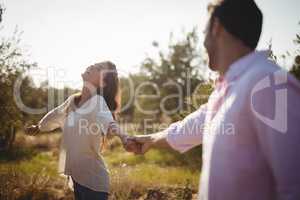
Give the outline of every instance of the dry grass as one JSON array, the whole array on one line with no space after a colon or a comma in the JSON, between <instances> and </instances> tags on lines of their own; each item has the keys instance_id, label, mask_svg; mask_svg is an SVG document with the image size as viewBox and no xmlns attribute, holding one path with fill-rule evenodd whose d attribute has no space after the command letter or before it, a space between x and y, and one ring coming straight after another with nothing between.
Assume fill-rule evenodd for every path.
<instances>
[{"instance_id":1,"label":"dry grass","mask_svg":"<svg viewBox=\"0 0 300 200\"><path fill-rule=\"evenodd\" d=\"M58 200L66 199L67 200L72 200L73 198L71 191L66 188L64 190L64 180L51 174L46 167L42 168L39 166L32 165L26 161L24 161L17 164L5 164L1 165L0 170L0 199L3 200Z\"/></svg>"},{"instance_id":2,"label":"dry grass","mask_svg":"<svg viewBox=\"0 0 300 200\"><path fill-rule=\"evenodd\" d=\"M139 200L150 199L160 200L166 199L175 200L173 199L187 200L191 200L193 195L197 190L195 186L198 181L198 176L186 170L175 168L164 168L154 165L143 164L135 167L122 165L124 166L115 167L111 170L112 172L112 195L111 200L132 200L141 199ZM184 181L183 177L187 178Z\"/></svg>"},{"instance_id":3,"label":"dry grass","mask_svg":"<svg viewBox=\"0 0 300 200\"><path fill-rule=\"evenodd\" d=\"M176 160L177 154L173 154L163 151L152 150L144 156L138 156L125 152L122 148L119 140L115 138L108 143L104 156L110 168L111 174L111 191L110 200L174 200L191 200L193 195L196 191L198 184L199 171L190 170L186 167L182 166L184 162ZM49 134L45 134L35 137L26 136L19 132L15 148L11 151L0 154L0 200L60 200L64 199L69 200L73 200L73 195L71 191L65 187L66 180L57 175L57 163L58 157L57 153L59 145L60 133Z\"/></svg>"}]
</instances>

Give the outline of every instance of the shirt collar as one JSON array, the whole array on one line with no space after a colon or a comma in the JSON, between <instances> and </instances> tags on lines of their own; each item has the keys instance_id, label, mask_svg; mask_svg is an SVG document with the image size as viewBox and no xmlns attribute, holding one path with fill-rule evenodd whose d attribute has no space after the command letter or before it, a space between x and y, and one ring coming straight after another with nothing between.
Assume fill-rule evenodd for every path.
<instances>
[{"instance_id":1,"label":"shirt collar","mask_svg":"<svg viewBox=\"0 0 300 200\"><path fill-rule=\"evenodd\" d=\"M270 52L269 50L263 50L261 51L254 51L244 56L236 61L232 64L230 66L228 70L225 74L223 78L220 78L228 82L229 82L233 81L239 77L244 73L246 72L246 70L250 68L250 64L251 65L258 60L265 59L269 58Z\"/></svg>"}]
</instances>

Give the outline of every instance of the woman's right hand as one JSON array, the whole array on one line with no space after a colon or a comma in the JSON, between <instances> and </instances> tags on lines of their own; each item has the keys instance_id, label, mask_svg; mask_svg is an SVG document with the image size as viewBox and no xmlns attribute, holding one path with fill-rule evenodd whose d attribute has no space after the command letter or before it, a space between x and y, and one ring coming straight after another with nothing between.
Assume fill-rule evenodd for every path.
<instances>
[{"instance_id":1,"label":"woman's right hand","mask_svg":"<svg viewBox=\"0 0 300 200\"><path fill-rule=\"evenodd\" d=\"M29 135L33 135L32 136L37 134L41 131L40 130L38 125L32 125L25 127L25 134Z\"/></svg>"},{"instance_id":2,"label":"woman's right hand","mask_svg":"<svg viewBox=\"0 0 300 200\"><path fill-rule=\"evenodd\" d=\"M128 136L124 137L121 139L122 141L123 146L126 151L131 152L137 154L141 154L142 146L140 143L136 142L134 138L136 137L132 136L126 135Z\"/></svg>"}]
</instances>

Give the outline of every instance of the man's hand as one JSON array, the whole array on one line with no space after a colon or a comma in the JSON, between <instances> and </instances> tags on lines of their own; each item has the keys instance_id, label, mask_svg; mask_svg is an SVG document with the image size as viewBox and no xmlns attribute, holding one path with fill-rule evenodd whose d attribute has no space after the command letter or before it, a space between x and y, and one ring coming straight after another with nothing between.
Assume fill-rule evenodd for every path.
<instances>
[{"instance_id":1,"label":"man's hand","mask_svg":"<svg viewBox=\"0 0 300 200\"><path fill-rule=\"evenodd\" d=\"M38 125L33 125L25 127L25 134L33 136L34 135L38 134L40 131L40 130Z\"/></svg>"}]
</instances>

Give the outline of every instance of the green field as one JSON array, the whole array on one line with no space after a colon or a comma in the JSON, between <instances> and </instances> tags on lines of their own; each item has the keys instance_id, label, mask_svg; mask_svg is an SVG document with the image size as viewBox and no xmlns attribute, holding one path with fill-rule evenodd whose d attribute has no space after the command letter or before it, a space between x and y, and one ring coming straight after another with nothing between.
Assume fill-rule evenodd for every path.
<instances>
[{"instance_id":1,"label":"green field","mask_svg":"<svg viewBox=\"0 0 300 200\"><path fill-rule=\"evenodd\" d=\"M191 195L195 196L197 190L200 171L199 165L190 157L196 154L192 152L186 155L183 155L165 150L152 150L144 155L136 155L124 151L117 137L110 140L103 154L111 172L111 194L110 199L120 200L137 199L192 199ZM0 154L0 195L1 199L17 200L34 199L41 199L45 200L50 199L73 199L72 192L67 185L67 179L57 173L57 167L59 147L60 133L42 134L36 137L26 136L22 133L18 132L14 149Z\"/></svg>"}]
</instances>

